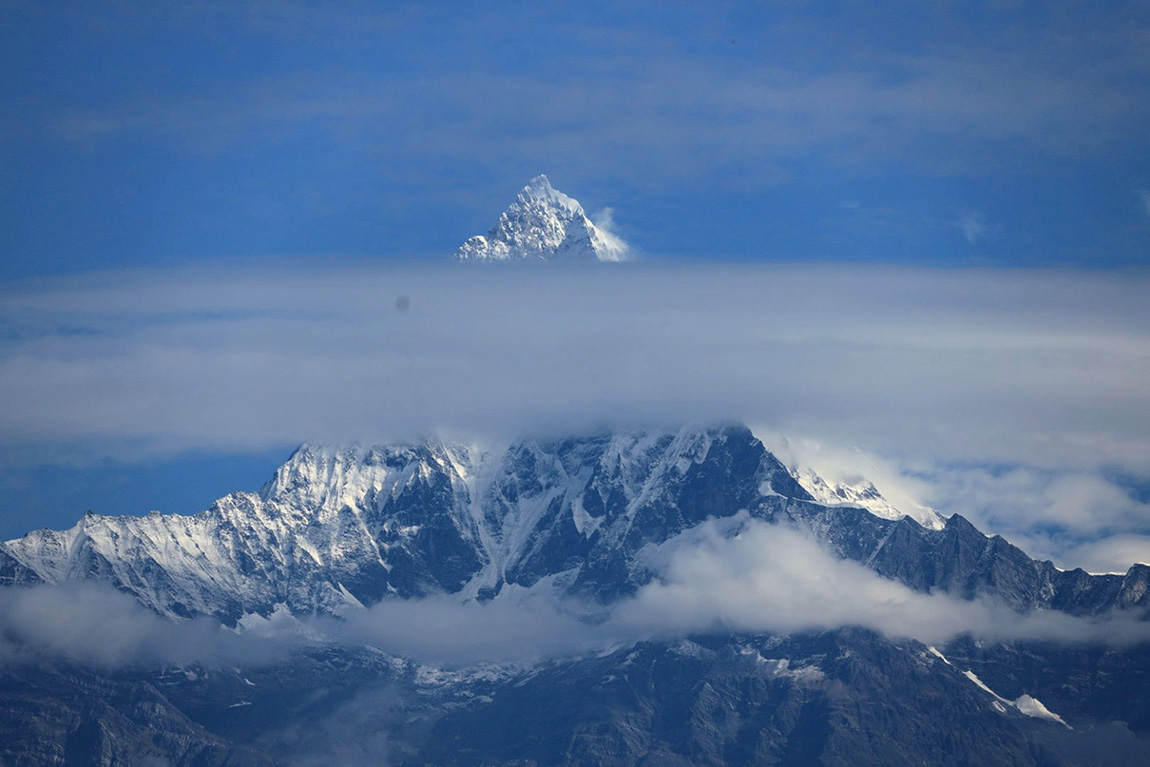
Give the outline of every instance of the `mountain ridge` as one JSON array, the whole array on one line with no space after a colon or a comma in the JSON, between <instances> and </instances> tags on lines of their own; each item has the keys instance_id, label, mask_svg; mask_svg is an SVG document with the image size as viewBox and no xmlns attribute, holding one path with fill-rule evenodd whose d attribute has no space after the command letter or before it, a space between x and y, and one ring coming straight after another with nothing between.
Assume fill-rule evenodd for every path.
<instances>
[{"instance_id":1,"label":"mountain ridge","mask_svg":"<svg viewBox=\"0 0 1150 767\"><path fill-rule=\"evenodd\" d=\"M0 763L113 765L154 761L179 766L348 764L639 767L644 764L711 765L999 764L1005 767L1094 767L1106 763L1150 766L1143 742L1150 730L1146 645L954 638L938 648L848 624L823 630L751 635L719 628L626 642L558 657L445 668L354 642L308 643L283 658L180 667L88 669L36 649L0 662ZM200 514L110 518L88 513L68 531L39 531L0 545L0 583L12 586L94 580L130 593L154 611L177 621L206 614L245 632L252 614L355 615L361 606L438 595L459 603L514 599L534 589L610 607L656 584L643 552L687 541L694 530L800 528L832 553L921 593L994 600L1020 613L1051 611L1105 619L1120 610L1135 618L1150 616L1150 567L1135 565L1123 576L1094 576L1035 561L1000 537L985 535L957 513L933 528L880 507L819 502L744 425L722 424L524 440L482 448L433 439L389 445L301 445L258 492L231 493Z\"/></svg>"},{"instance_id":2,"label":"mountain ridge","mask_svg":"<svg viewBox=\"0 0 1150 767\"><path fill-rule=\"evenodd\" d=\"M546 175L540 174L530 180L486 235L476 235L468 239L456 252L456 260L463 262L501 262L535 260L571 262L615 262L627 260L630 255L630 248L619 238L595 225L586 215L578 201L553 188Z\"/></svg>"},{"instance_id":3,"label":"mountain ridge","mask_svg":"<svg viewBox=\"0 0 1150 767\"><path fill-rule=\"evenodd\" d=\"M913 519L842 502L819 502L745 426L719 426L601 433L550 440L524 440L488 450L434 439L397 445L300 446L258 492L229 493L200 514L110 517L88 514L67 531L43 530L0 544L0 583L13 585L95 579L129 592L158 613L178 619L207 614L231 623L252 612L267 616L280 603L296 614L337 613L390 598L409 598L441 593L482 600L495 598L508 584L528 588L550 577L564 593L607 603L633 592L650 578L636 556L645 545L660 544L708 519L731 517L742 511L769 523L787 519L807 529L838 556L856 561L919 592L943 591L967 599L990 594L1019 610L1053 609L1079 615L1150 606L1150 568L1135 565L1124 575L1093 575L1036 561L998 536L987 537L958 514L931 528Z\"/></svg>"}]
</instances>

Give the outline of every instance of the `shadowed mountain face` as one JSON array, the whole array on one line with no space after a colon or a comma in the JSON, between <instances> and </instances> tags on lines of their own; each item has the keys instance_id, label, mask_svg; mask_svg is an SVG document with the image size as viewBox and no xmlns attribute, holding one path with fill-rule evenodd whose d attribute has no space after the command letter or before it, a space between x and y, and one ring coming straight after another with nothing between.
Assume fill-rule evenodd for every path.
<instances>
[{"instance_id":1,"label":"shadowed mountain face","mask_svg":"<svg viewBox=\"0 0 1150 767\"><path fill-rule=\"evenodd\" d=\"M486 600L496 597L508 584L529 588L550 577L563 593L607 603L633 592L652 577L635 556L645 545L660 544L708 519L730 518L741 512L769 522L790 521L810 530L836 553L921 592L944 591L966 599L993 595L1020 611L1040 608L1085 614L1150 605L1150 568L1138 564L1125 576L1096 576L1035 561L999 537L987 538L962 517L952 515L940 529L926 528L910 518L887 519L858 507L818 504L777 459L743 426L604 434L557 440L528 440L493 450L434 441L408 445L300 448L259 493L233 493L196 516L101 517L89 514L68 531L38 531L0 546L0 576L6 584L91 580L109 583L165 616L210 615L232 623L246 613L270 614L279 603L296 613L333 613L386 599L445 593Z\"/></svg>"},{"instance_id":2,"label":"shadowed mountain face","mask_svg":"<svg viewBox=\"0 0 1150 767\"><path fill-rule=\"evenodd\" d=\"M867 632L844 631L779 639L738 638L641 644L602 658L556 665L502 689L490 705L449 713L435 725L426 747L413 764L542 764L805 765L979 764L984 765L1032 765L1045 763L1030 733L1047 728L1016 712L1003 715L984 703L986 694L961 674L916 645L892 643ZM962 726L939 727L943 721Z\"/></svg>"},{"instance_id":3,"label":"shadowed mountain face","mask_svg":"<svg viewBox=\"0 0 1150 767\"><path fill-rule=\"evenodd\" d=\"M388 657L377 651L327 650L302 655L285 665L247 669L175 669L101 682L125 690L147 689L164 711L180 709L214 735L200 735L208 744L230 744L235 764L247 764L253 749L282 764L511 765L854 765L912 764L1046 766L1053 765L1148 765L1147 727L1116 723L1146 702L1137 682L1096 681L1092 689L1110 698L1112 718L1080 713L1071 720L1074 730L1053 719L1028 715L997 694L1014 694L1007 679L992 678L990 690L967 675L957 643L948 659L916 642L890 640L867 630L847 629L779 637L734 635L642 643L594 656L547 662L528 668L478 668L447 672ZM1073 678L1083 676L1064 658L1056 670ZM1079 702L1058 710L1085 712L1092 706ZM1145 664L1144 654L1132 653L1124 663ZM1054 695L1052 688L1031 688L1037 695ZM1041 653L1040 648L1024 647L1010 652ZM173 759L176 764L214 763Z\"/></svg>"},{"instance_id":4,"label":"shadowed mountain face","mask_svg":"<svg viewBox=\"0 0 1150 767\"><path fill-rule=\"evenodd\" d=\"M224 668L200 667L99 671L42 657L36 647L0 661L0 764L247 764L573 765L964 764L1007 765L1148 764L1141 739L1148 733L1145 647L954 641L940 652L912 641L848 628L783 637L724 633L651 641L561 660L444 670L361 646L310 646L287 660ZM363 606L435 595L487 604L529 589L603 605L617 604L656 578L643 554L709 521L747 519L803 529L833 553L920 592L943 592L963 600L989 596L1020 612L1051 610L1077 615L1148 614L1150 568L1135 565L1125 576L1094 576L1037 562L1001 538L985 536L957 514L936 527L842 503L822 504L744 426L722 425L584 435L483 448L431 440L401 445L299 448L259 493L232 493L198 516L88 517L66 532L40 531L0 546L0 583L7 587L89 581L107 583L171 620L207 615L234 626L247 614L269 615L281 604L298 615L347 615Z\"/></svg>"},{"instance_id":5,"label":"shadowed mountain face","mask_svg":"<svg viewBox=\"0 0 1150 767\"><path fill-rule=\"evenodd\" d=\"M0 765L68 765L99 767L106 765L195 765L205 767L271 767L276 762L253 749L241 746L212 734L186 716L145 680L114 679L78 667L0 663Z\"/></svg>"}]
</instances>

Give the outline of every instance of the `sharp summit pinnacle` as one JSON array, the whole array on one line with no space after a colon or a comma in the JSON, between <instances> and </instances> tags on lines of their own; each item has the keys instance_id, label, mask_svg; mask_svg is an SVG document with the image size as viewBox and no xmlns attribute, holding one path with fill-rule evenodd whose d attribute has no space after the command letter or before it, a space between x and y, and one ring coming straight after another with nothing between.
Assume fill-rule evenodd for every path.
<instances>
[{"instance_id":1,"label":"sharp summit pinnacle","mask_svg":"<svg viewBox=\"0 0 1150 767\"><path fill-rule=\"evenodd\" d=\"M592 223L578 201L555 189L545 175L541 174L530 180L517 196L515 201L501 214L497 223L486 235L474 235L458 249L456 256L459 261L500 262L525 260L592 261L622 261L628 258L629 248L623 241Z\"/></svg>"}]
</instances>

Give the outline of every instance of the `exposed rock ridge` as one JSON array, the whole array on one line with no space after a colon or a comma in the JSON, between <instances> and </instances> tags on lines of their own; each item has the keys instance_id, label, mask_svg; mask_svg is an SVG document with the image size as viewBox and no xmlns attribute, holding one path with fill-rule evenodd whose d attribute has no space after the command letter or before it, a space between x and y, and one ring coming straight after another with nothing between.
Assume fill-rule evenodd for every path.
<instances>
[{"instance_id":1,"label":"exposed rock ridge","mask_svg":"<svg viewBox=\"0 0 1150 767\"><path fill-rule=\"evenodd\" d=\"M533 260L553 260L569 262L618 261L627 260L629 249L623 241L592 223L576 200L554 189L544 174L532 179L519 193L515 201L501 214L497 223L486 235L477 235L468 239L456 252L456 259L466 262L499 262Z\"/></svg>"},{"instance_id":2,"label":"exposed rock ridge","mask_svg":"<svg viewBox=\"0 0 1150 767\"><path fill-rule=\"evenodd\" d=\"M715 426L608 433L554 440L525 440L506 447L484 449L432 440L414 444L342 447L301 446L259 493L232 493L201 514L109 517L89 514L68 531L38 531L0 546L0 579L9 584L96 580L130 592L159 613L177 618L205 614L233 621L247 613L268 614L280 603L296 613L334 613L387 598L447 593L483 600L498 596L507 585L531 588L545 579L561 592L607 602L632 592L652 577L636 554L646 545L662 543L707 519L732 517L742 512L765 521L791 520L807 528L839 554L920 591L942 590L964 598L993 594L1019 610L1051 609L1093 614L1113 608L1150 609L1150 567L1136 566L1123 576L1096 576L1034 560L1001 538L985 536L958 514L932 529L908 517L888 518L847 503L819 504L745 426Z\"/></svg>"}]
</instances>

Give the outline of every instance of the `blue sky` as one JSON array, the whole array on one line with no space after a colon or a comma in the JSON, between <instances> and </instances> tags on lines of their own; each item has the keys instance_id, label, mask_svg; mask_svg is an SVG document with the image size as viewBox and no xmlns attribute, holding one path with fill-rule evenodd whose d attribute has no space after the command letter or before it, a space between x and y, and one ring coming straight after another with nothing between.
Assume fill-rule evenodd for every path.
<instances>
[{"instance_id":1,"label":"blue sky","mask_svg":"<svg viewBox=\"0 0 1150 767\"><path fill-rule=\"evenodd\" d=\"M1150 121L1150 12L1143 3L914 2L861 3L546 3L328 4L303 2L43 3L0 2L0 103L0 227L4 278L215 258L443 256L468 235L484 230L526 179L542 171L591 210L611 206L621 233L651 257L1008 265L1118 265L1145 262L1150 242L1150 154L1145 151Z\"/></svg>"},{"instance_id":2,"label":"blue sky","mask_svg":"<svg viewBox=\"0 0 1150 767\"><path fill-rule=\"evenodd\" d=\"M375 315L371 286L386 310L405 289L414 307L437 306L468 329L472 345L509 328L448 277L461 316L403 263L442 263L467 236L485 231L528 179L541 171L593 213L610 207L615 227L655 272L628 272L638 307L603 306L598 328L640 323L630 341L666 355L690 339L680 374L695 389L667 390L618 349L597 365L661 391L655 411L714 415L710 392L724 391L770 427L864 448L894 477L929 479L910 488L1050 556L1089 555L1081 546L1111 541L1099 565L1150 558L1150 506L1129 489L1150 484L1150 402L1141 383L1150 354L1150 320L1138 301L1150 255L1150 6L1138 2L636 3L313 3L309 2L47 3L0 0L0 392L11 405L0 417L0 539L39 525L66 526L88 507L100 512L195 511L226 491L257 488L300 439L344 437L323 424L375 423L381 433L421 427L394 414L439 385L451 364L491 390L492 414L542 417L565 403L517 395L434 323L420 333L446 361L438 368L392 337L396 317ZM561 285L488 287L494 300L538 302L534 290L565 310L543 321L560 347L590 356L595 339L566 330L582 321ZM706 307L750 280L762 281L770 305ZM440 409L414 406L431 428L485 402L473 392ZM588 379L580 412L634 408ZM363 350L380 349L424 372L405 384ZM709 354L737 322L751 362ZM802 267L780 283L810 300L798 306L771 279L770 264ZM737 262L748 270L703 279L698 262ZM746 328L757 321L793 332L764 340ZM773 378L770 359L788 360L794 379ZM715 380L699 381L688 368L706 359ZM315 417L310 404L324 396L340 405ZM395 384L369 391L362 370ZM678 315L659 304L660 297L684 302ZM620 289L578 281L589 292ZM680 273L657 267L690 260Z\"/></svg>"}]
</instances>

